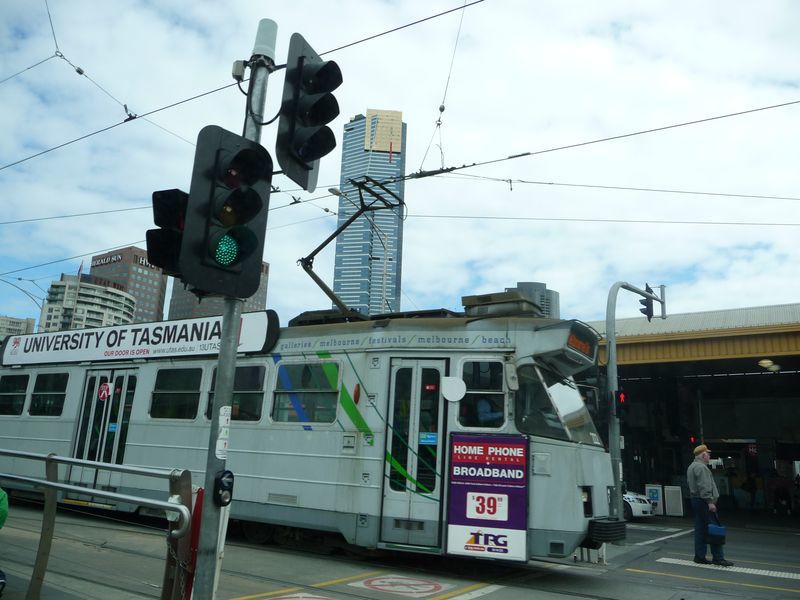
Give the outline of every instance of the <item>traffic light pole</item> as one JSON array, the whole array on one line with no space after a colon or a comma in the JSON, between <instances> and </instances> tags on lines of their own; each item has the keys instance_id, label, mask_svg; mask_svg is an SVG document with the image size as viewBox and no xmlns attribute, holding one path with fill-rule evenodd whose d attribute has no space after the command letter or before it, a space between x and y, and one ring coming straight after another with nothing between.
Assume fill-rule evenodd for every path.
<instances>
[{"instance_id":1,"label":"traffic light pole","mask_svg":"<svg viewBox=\"0 0 800 600\"><path fill-rule=\"evenodd\" d=\"M665 286L660 286L661 298L624 282L617 282L610 289L607 303L606 320L607 355L607 399L609 403L609 450L612 465L614 490L611 506L611 517L619 519L623 518L623 504L621 484L621 459L620 426L616 408L615 392L618 388L617 356L616 347L616 303L619 290L624 289L661 303L661 318L665 320L666 314L664 297L665 293Z\"/></svg>"},{"instance_id":2,"label":"traffic light pole","mask_svg":"<svg viewBox=\"0 0 800 600\"><path fill-rule=\"evenodd\" d=\"M225 470L227 455L230 412L235 373L235 366L242 306L242 299L226 296L224 303L222 327L206 467L202 520L194 580L193 597L198 600L211 600L215 597L221 551L221 541L222 508L218 506L213 492L218 474ZM259 23L253 55L250 62L251 73L243 137L255 141L260 141L268 77L274 69L274 51L277 34L277 23L268 19L262 19Z\"/></svg>"}]
</instances>

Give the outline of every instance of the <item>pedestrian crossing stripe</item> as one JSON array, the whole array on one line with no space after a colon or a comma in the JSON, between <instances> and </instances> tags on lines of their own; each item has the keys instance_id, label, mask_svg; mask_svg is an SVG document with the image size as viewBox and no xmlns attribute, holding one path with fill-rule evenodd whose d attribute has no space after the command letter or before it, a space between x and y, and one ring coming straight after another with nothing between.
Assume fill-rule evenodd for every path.
<instances>
[{"instance_id":1,"label":"pedestrian crossing stripe","mask_svg":"<svg viewBox=\"0 0 800 600\"><path fill-rule=\"evenodd\" d=\"M742 567L723 567L711 564L700 564L696 563L692 560L677 559L665 557L657 558L657 562L721 571L777 578L796 580L800 580L800 573L794 573L779 571L758 569Z\"/></svg>"}]
</instances>

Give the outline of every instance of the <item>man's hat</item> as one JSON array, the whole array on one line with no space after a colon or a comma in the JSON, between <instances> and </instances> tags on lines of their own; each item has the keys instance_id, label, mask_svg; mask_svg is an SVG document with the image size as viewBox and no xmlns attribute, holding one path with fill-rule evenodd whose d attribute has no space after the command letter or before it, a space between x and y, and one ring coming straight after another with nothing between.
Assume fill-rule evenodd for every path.
<instances>
[{"instance_id":1,"label":"man's hat","mask_svg":"<svg viewBox=\"0 0 800 600\"><path fill-rule=\"evenodd\" d=\"M701 444L695 448L693 452L695 456L697 456L705 452L711 452L709 448L704 444Z\"/></svg>"}]
</instances>

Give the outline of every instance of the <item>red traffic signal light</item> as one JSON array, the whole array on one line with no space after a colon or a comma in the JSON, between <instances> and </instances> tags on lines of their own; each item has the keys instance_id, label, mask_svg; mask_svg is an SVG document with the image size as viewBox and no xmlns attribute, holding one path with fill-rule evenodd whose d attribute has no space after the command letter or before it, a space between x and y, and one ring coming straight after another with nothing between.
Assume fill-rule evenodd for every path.
<instances>
[{"instance_id":1,"label":"red traffic signal light","mask_svg":"<svg viewBox=\"0 0 800 600\"><path fill-rule=\"evenodd\" d=\"M619 390L614 391L614 396L615 410L617 418L622 419L627 416L628 402L628 397L625 391Z\"/></svg>"}]
</instances>

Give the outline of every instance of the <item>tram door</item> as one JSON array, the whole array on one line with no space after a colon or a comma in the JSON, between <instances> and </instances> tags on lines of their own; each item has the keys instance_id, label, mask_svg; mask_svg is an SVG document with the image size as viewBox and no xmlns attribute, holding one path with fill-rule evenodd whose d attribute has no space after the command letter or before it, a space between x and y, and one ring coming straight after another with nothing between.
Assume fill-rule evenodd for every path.
<instances>
[{"instance_id":1,"label":"tram door","mask_svg":"<svg viewBox=\"0 0 800 600\"><path fill-rule=\"evenodd\" d=\"M444 484L442 470L444 403L441 394L441 380L445 373L445 360L420 360L392 359L391 364L390 393L387 416L387 448L381 528L381 540L385 542L437 547L441 545L440 510Z\"/></svg>"},{"instance_id":2,"label":"tram door","mask_svg":"<svg viewBox=\"0 0 800 600\"><path fill-rule=\"evenodd\" d=\"M93 370L87 372L73 455L77 459L117 464L123 464L126 442L137 378L136 370ZM72 467L70 480L74 483L106 488L112 486L114 474L106 471L80 467Z\"/></svg>"}]
</instances>

